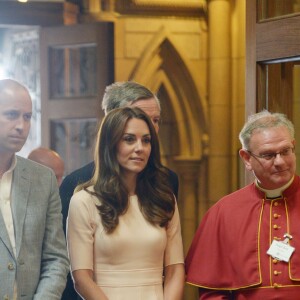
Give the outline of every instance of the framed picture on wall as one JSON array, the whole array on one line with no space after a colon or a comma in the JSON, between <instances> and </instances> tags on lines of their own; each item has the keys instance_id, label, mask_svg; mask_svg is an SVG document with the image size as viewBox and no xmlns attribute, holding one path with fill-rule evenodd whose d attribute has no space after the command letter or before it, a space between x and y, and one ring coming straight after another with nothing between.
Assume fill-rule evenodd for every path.
<instances>
[{"instance_id":1,"label":"framed picture on wall","mask_svg":"<svg viewBox=\"0 0 300 300\"><path fill-rule=\"evenodd\" d=\"M95 140L97 132L98 126L98 118L83 118L81 119L60 119L51 121L51 148L59 153L63 159L65 164L65 174L68 174L73 171L85 165L93 160L93 155Z\"/></svg>"},{"instance_id":2,"label":"framed picture on wall","mask_svg":"<svg viewBox=\"0 0 300 300\"><path fill-rule=\"evenodd\" d=\"M83 97L94 97L97 93L97 64L95 63L97 59L97 45L94 43L86 43L88 44L65 45L53 46L49 47L49 57L50 99Z\"/></svg>"}]
</instances>

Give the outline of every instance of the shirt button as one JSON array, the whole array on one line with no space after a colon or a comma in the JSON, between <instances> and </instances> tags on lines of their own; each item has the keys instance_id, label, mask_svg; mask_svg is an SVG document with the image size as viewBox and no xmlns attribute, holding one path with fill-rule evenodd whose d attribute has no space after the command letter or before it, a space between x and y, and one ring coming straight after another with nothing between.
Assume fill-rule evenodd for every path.
<instances>
[{"instance_id":1,"label":"shirt button","mask_svg":"<svg viewBox=\"0 0 300 300\"><path fill-rule=\"evenodd\" d=\"M274 283L273 286L275 288L279 288L280 286L280 284L276 283Z\"/></svg>"},{"instance_id":2,"label":"shirt button","mask_svg":"<svg viewBox=\"0 0 300 300\"><path fill-rule=\"evenodd\" d=\"M274 206L278 206L280 204L278 202L274 202Z\"/></svg>"},{"instance_id":3,"label":"shirt button","mask_svg":"<svg viewBox=\"0 0 300 300\"><path fill-rule=\"evenodd\" d=\"M278 263L278 260L277 259L273 259L273 263L276 264Z\"/></svg>"},{"instance_id":4,"label":"shirt button","mask_svg":"<svg viewBox=\"0 0 300 300\"><path fill-rule=\"evenodd\" d=\"M14 270L14 266L13 263L8 263L8 269L10 270Z\"/></svg>"},{"instance_id":5,"label":"shirt button","mask_svg":"<svg viewBox=\"0 0 300 300\"><path fill-rule=\"evenodd\" d=\"M276 229L281 228L279 226L275 224L274 226L273 224L273 229L278 230Z\"/></svg>"},{"instance_id":6,"label":"shirt button","mask_svg":"<svg viewBox=\"0 0 300 300\"><path fill-rule=\"evenodd\" d=\"M279 218L279 215L276 213L273 215L275 219Z\"/></svg>"},{"instance_id":7,"label":"shirt button","mask_svg":"<svg viewBox=\"0 0 300 300\"><path fill-rule=\"evenodd\" d=\"M281 272L280 271L276 271L275 269L274 274L275 276L279 275Z\"/></svg>"}]
</instances>

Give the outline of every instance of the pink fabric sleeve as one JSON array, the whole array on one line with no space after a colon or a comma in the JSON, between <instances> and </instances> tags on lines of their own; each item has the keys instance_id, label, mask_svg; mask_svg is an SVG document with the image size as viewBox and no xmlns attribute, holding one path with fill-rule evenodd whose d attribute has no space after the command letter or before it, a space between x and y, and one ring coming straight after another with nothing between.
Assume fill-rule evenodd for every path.
<instances>
[{"instance_id":1,"label":"pink fabric sleeve","mask_svg":"<svg viewBox=\"0 0 300 300\"><path fill-rule=\"evenodd\" d=\"M177 205L176 203L175 211L173 217L169 223L167 229L167 244L164 257L164 266L172 265L173 264L184 263L184 259L183 248L181 230L179 214Z\"/></svg>"},{"instance_id":2,"label":"pink fabric sleeve","mask_svg":"<svg viewBox=\"0 0 300 300\"><path fill-rule=\"evenodd\" d=\"M85 191L80 191L74 194L71 199L69 209L67 223L67 237L68 249L71 266L71 271L82 269L88 269L93 270L94 235L96 227L94 216L97 214L97 209L93 201L93 197Z\"/></svg>"}]
</instances>

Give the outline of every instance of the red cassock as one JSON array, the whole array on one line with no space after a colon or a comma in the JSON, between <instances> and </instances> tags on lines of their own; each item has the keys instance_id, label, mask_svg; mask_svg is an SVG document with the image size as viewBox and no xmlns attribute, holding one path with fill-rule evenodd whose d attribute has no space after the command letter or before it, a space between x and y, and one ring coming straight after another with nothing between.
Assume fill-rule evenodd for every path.
<instances>
[{"instance_id":1,"label":"red cassock","mask_svg":"<svg viewBox=\"0 0 300 300\"><path fill-rule=\"evenodd\" d=\"M252 299L262 300L267 299L300 300L300 178L296 175L292 184L282 193L282 197L274 199L265 199L265 193L258 189L254 183L249 185L244 188L224 197L213 206L205 215L196 233L186 258L187 282L202 289L200 299ZM285 233L289 233L293 237L288 243L296 249L288 263L273 258L266 253L273 240L284 240ZM230 293L232 298L228 297L228 290Z\"/></svg>"}]
</instances>

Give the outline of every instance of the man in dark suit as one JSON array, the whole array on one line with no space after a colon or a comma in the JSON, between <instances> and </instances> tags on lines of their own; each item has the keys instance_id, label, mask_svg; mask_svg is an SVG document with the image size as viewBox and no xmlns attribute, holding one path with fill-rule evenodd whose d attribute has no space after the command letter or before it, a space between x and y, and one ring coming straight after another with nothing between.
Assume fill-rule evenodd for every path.
<instances>
[{"instance_id":1,"label":"man in dark suit","mask_svg":"<svg viewBox=\"0 0 300 300\"><path fill-rule=\"evenodd\" d=\"M21 150L29 134L32 112L32 102L28 91L22 84L10 79L1 79L0 84L0 254L0 299L22 299L26 300L35 299L60 300L64 289L69 268L66 246L62 227L61 204L57 182L53 171L32 161L14 154Z\"/></svg>"},{"instance_id":2,"label":"man in dark suit","mask_svg":"<svg viewBox=\"0 0 300 300\"><path fill-rule=\"evenodd\" d=\"M116 82L106 87L102 102L102 108L106 114L113 109L128 106L135 106L140 108L150 117L157 132L158 132L161 115L161 110L160 103L156 95L152 93L149 89L142 85L132 81L128 81L126 82ZM60 187L60 194L62 202L62 208L64 229L65 231L66 221L70 200L73 194L74 190L78 184L90 180L94 171L94 163L92 162L87 165L77 170L65 177ZM73 284L69 278L62 300L71 300L75 299L76 292L74 291ZM178 176L171 169L169 171L170 184L176 197L178 196Z\"/></svg>"}]
</instances>

